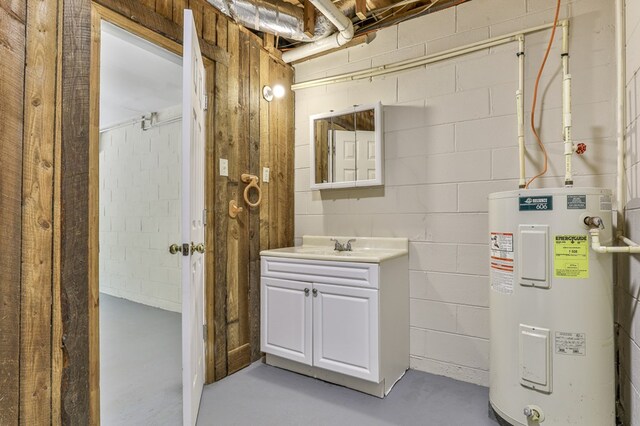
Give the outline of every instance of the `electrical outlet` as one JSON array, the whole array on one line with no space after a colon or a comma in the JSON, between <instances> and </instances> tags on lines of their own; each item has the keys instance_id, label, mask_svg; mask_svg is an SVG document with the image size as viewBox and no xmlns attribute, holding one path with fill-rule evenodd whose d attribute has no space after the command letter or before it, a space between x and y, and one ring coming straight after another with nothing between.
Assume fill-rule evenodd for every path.
<instances>
[{"instance_id":1,"label":"electrical outlet","mask_svg":"<svg viewBox=\"0 0 640 426\"><path fill-rule=\"evenodd\" d=\"M226 159L222 159L221 157L219 166L220 172L220 176L227 176L228 178L229 173L228 164L228 160Z\"/></svg>"},{"instance_id":2,"label":"electrical outlet","mask_svg":"<svg viewBox=\"0 0 640 426\"><path fill-rule=\"evenodd\" d=\"M270 169L267 167L263 167L263 173L262 180L264 183L268 183L269 182L270 174Z\"/></svg>"}]
</instances>

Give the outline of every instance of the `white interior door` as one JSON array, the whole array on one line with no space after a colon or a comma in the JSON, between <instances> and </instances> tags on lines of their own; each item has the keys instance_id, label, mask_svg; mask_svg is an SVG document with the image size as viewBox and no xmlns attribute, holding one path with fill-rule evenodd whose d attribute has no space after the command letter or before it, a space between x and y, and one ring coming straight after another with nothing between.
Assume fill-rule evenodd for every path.
<instances>
[{"instance_id":1,"label":"white interior door","mask_svg":"<svg viewBox=\"0 0 640 426\"><path fill-rule=\"evenodd\" d=\"M351 131L344 131L336 130L334 131L335 151L335 182L350 182L356 180L356 152L357 150L355 136L355 132Z\"/></svg>"},{"instance_id":2,"label":"white interior door","mask_svg":"<svg viewBox=\"0 0 640 426\"><path fill-rule=\"evenodd\" d=\"M376 178L376 154L375 131L356 131L357 153L357 180L372 180Z\"/></svg>"},{"instance_id":3,"label":"white interior door","mask_svg":"<svg viewBox=\"0 0 640 426\"><path fill-rule=\"evenodd\" d=\"M190 426L196 423L204 381L204 256L204 190L205 118L204 108L205 90L205 72L194 21L191 10L184 9L183 65L182 198L182 241L183 245L182 280L182 353L183 379L183 425ZM186 249L185 243L191 249Z\"/></svg>"}]
</instances>

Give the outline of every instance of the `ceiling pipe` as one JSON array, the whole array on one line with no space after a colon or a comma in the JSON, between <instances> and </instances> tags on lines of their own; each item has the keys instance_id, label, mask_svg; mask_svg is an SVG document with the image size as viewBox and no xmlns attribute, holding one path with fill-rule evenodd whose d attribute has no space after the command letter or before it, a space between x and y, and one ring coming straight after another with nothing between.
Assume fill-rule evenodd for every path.
<instances>
[{"instance_id":1,"label":"ceiling pipe","mask_svg":"<svg viewBox=\"0 0 640 426\"><path fill-rule=\"evenodd\" d=\"M347 17L333 4L331 0L310 0L317 10L323 14L339 31L327 37L288 51L284 52L282 56L283 61L289 63L329 50L342 46L351 41L354 35L354 29L351 20Z\"/></svg>"},{"instance_id":2,"label":"ceiling pipe","mask_svg":"<svg viewBox=\"0 0 640 426\"><path fill-rule=\"evenodd\" d=\"M322 15L318 16L312 36L305 34L302 9L289 3L278 0L208 0L209 3L241 25L255 30L272 34L291 40L306 42L310 42L322 39L335 32L335 27L329 19ZM352 13L355 7L355 0L340 0L334 8L341 10L342 15Z\"/></svg>"}]
</instances>

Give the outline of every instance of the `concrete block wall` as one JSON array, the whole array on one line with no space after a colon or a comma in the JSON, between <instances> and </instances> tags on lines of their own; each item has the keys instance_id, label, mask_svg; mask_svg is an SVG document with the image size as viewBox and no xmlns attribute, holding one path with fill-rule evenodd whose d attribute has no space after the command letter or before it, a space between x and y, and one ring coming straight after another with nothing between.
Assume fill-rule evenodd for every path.
<instances>
[{"instance_id":1,"label":"concrete block wall","mask_svg":"<svg viewBox=\"0 0 640 426\"><path fill-rule=\"evenodd\" d=\"M640 114L640 5L640 0L626 0L626 44L627 112L627 141L627 155L626 159L627 181L627 199L640 198L640 150L638 141L640 136L639 122Z\"/></svg>"},{"instance_id":2,"label":"concrete block wall","mask_svg":"<svg viewBox=\"0 0 640 426\"><path fill-rule=\"evenodd\" d=\"M620 268L620 284L617 289L617 301L616 320L619 325L618 331L619 373L620 403L622 417L626 426L640 426L640 314L638 310L640 294L640 255L628 256L619 256ZM640 199L636 198L629 203L626 215L626 234L635 241L640 241Z\"/></svg>"},{"instance_id":3,"label":"concrete block wall","mask_svg":"<svg viewBox=\"0 0 640 426\"><path fill-rule=\"evenodd\" d=\"M489 362L487 196L490 192L518 189L518 177L515 99L517 84L517 44L511 43L398 74L296 91L296 141L295 232L298 244L304 234L408 237L410 241L411 367L487 386ZM401 23L378 32L372 44L351 47L295 66L297 82L363 69L436 52L550 22L553 18L554 0L474 0L457 7ZM562 17L571 17L571 68L573 76L574 133L576 140L588 144L587 154L574 160L576 186L615 187L615 97L614 2L595 0L563 1ZM385 187L353 190L309 191L309 115L377 101L384 103ZM541 83L539 102L544 111L536 116L551 159L548 175L533 186L558 186L563 183L564 165L562 157L559 33ZM544 31L526 36L526 110L530 110L533 84L550 32ZM527 130L527 176L531 176L541 168L541 151L536 147L531 131Z\"/></svg>"},{"instance_id":4,"label":"concrete block wall","mask_svg":"<svg viewBox=\"0 0 640 426\"><path fill-rule=\"evenodd\" d=\"M620 360L619 371L619 380L622 417L626 425L640 425L640 312L637 308L640 304L640 256L619 256L620 270L620 278L616 293L617 297L618 347ZM640 187L640 154L638 120L640 113L640 32L640 0L626 0L626 89L627 110L626 157L626 184L628 204L625 233L635 241L640 241Z\"/></svg>"},{"instance_id":5,"label":"concrete block wall","mask_svg":"<svg viewBox=\"0 0 640 426\"><path fill-rule=\"evenodd\" d=\"M181 120L168 124L155 126L143 132L139 123L121 127L102 133L100 137L100 276L100 292L176 312L181 312L180 257L167 252L169 245L180 241L180 220ZM158 119L162 121L181 116L180 106L159 112Z\"/></svg>"}]
</instances>

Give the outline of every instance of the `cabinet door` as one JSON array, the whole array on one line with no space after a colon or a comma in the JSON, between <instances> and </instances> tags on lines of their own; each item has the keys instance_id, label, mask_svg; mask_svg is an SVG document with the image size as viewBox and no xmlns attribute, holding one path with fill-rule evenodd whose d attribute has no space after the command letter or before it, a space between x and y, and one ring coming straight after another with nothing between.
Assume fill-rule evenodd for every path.
<instances>
[{"instance_id":1,"label":"cabinet door","mask_svg":"<svg viewBox=\"0 0 640 426\"><path fill-rule=\"evenodd\" d=\"M262 318L261 337L261 351L309 365L312 365L312 300L310 292L312 285L309 283L276 279L261 277L261 314Z\"/></svg>"},{"instance_id":2,"label":"cabinet door","mask_svg":"<svg viewBox=\"0 0 640 426\"><path fill-rule=\"evenodd\" d=\"M313 338L314 366L375 382L379 382L378 338L378 290L351 287L320 284L314 284L313 289Z\"/></svg>"}]
</instances>

